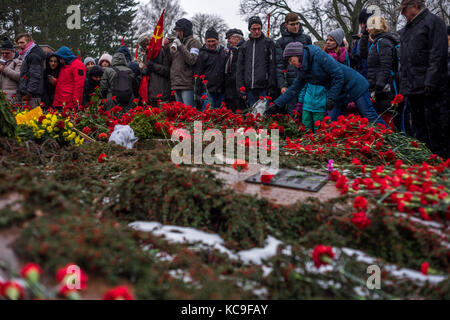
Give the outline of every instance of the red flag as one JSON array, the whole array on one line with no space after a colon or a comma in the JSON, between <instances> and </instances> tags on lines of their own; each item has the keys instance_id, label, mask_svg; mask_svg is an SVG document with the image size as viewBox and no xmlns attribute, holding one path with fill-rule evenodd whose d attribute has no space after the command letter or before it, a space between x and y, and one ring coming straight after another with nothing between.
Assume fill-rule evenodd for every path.
<instances>
[{"instance_id":1,"label":"red flag","mask_svg":"<svg viewBox=\"0 0 450 320\"><path fill-rule=\"evenodd\" d=\"M154 60L158 55L161 49L162 49L163 39L164 16L165 11L164 9L157 24L157 25L154 31L154 32L147 49L147 56L146 61L150 60Z\"/></svg>"},{"instance_id":2,"label":"red flag","mask_svg":"<svg viewBox=\"0 0 450 320\"><path fill-rule=\"evenodd\" d=\"M163 42L163 37L164 15L165 11L164 9L154 31L153 35L147 48L147 53L145 62L148 62L148 60L153 60L157 57L160 52L162 48ZM147 75L142 78L139 90L139 94L144 102L148 102L148 90L149 76Z\"/></svg>"},{"instance_id":3,"label":"red flag","mask_svg":"<svg viewBox=\"0 0 450 320\"><path fill-rule=\"evenodd\" d=\"M121 46L125 46L125 35L123 35Z\"/></svg>"}]
</instances>

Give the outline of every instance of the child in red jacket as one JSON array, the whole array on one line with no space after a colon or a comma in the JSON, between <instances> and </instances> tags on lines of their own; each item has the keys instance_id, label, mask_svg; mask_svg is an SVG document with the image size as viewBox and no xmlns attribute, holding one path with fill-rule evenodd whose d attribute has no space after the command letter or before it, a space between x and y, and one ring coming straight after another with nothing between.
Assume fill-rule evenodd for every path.
<instances>
[{"instance_id":1,"label":"child in red jacket","mask_svg":"<svg viewBox=\"0 0 450 320\"><path fill-rule=\"evenodd\" d=\"M60 60L62 66L60 72L55 91L55 96L53 106L61 108L65 106L71 108L81 105L83 100L83 91L86 74L86 68L82 61L76 58L76 57L68 47L62 46L56 53Z\"/></svg>"}]
</instances>

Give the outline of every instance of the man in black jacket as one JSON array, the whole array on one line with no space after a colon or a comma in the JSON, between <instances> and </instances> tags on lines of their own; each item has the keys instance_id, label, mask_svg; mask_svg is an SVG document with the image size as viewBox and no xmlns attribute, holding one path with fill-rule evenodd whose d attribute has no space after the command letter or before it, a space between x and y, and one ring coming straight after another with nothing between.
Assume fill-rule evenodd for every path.
<instances>
[{"instance_id":1,"label":"man in black jacket","mask_svg":"<svg viewBox=\"0 0 450 320\"><path fill-rule=\"evenodd\" d=\"M283 57L284 50L289 43L294 42L300 42L304 45L308 45L312 44L311 38L303 32L303 28L300 24L298 15L294 13L288 13L285 18L285 22L281 25L281 33L282 37L276 41L275 45L276 67L276 71L278 88L281 90L281 94L284 94L298 76L298 69L288 63ZM287 104L287 110L290 115L293 116L293 111L298 99L292 99L294 100Z\"/></svg>"},{"instance_id":2,"label":"man in black jacket","mask_svg":"<svg viewBox=\"0 0 450 320\"><path fill-rule=\"evenodd\" d=\"M245 102L242 100L241 96L237 90L236 85L236 76L238 55L238 51L244 42L243 37L243 32L239 29L229 29L226 34L226 38L228 42L227 55L225 65L225 100L226 106L230 109L234 111L239 110L237 109L243 110L245 106Z\"/></svg>"},{"instance_id":3,"label":"man in black jacket","mask_svg":"<svg viewBox=\"0 0 450 320\"><path fill-rule=\"evenodd\" d=\"M244 43L239 50L238 56L237 77L237 90L241 93L242 97L248 101L250 107L254 105L262 95L262 97L276 94L277 88L276 82L275 59L274 44L272 40L264 36L262 32L262 22L259 17L255 16L249 19L248 27L250 32L250 39Z\"/></svg>"},{"instance_id":4,"label":"man in black jacket","mask_svg":"<svg viewBox=\"0 0 450 320\"><path fill-rule=\"evenodd\" d=\"M407 24L400 32L401 40L400 47L401 53L400 62L401 66L400 73L400 91L407 99L407 105L411 118L411 127L408 131L418 139L426 143L431 151L443 157L449 157L449 118L447 78L447 49L446 26L440 18L433 14L425 7L424 0L403 0L399 8L407 20Z\"/></svg>"},{"instance_id":5,"label":"man in black jacket","mask_svg":"<svg viewBox=\"0 0 450 320\"><path fill-rule=\"evenodd\" d=\"M22 60L22 64L19 83L19 89L22 95L23 100L33 107L37 106L40 104L44 89L44 62L46 58L46 55L42 49L35 43L30 35L25 33L22 33L17 36L15 40L21 50L19 54Z\"/></svg>"},{"instance_id":6,"label":"man in black jacket","mask_svg":"<svg viewBox=\"0 0 450 320\"><path fill-rule=\"evenodd\" d=\"M219 44L219 36L217 32L214 28L211 28L206 31L205 38L206 44L201 48L197 62L194 68L194 74L200 76L205 76L204 78L197 82L195 90L197 94L202 94L203 109L204 111L208 103L211 110L220 108L224 99L224 82L225 74L224 74L226 55L225 49Z\"/></svg>"}]
</instances>

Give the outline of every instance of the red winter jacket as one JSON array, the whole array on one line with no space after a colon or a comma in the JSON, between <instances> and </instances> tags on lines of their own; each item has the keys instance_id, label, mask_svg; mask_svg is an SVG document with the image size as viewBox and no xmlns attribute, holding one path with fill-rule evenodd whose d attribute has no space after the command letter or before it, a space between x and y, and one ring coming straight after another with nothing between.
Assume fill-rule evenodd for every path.
<instances>
[{"instance_id":1,"label":"red winter jacket","mask_svg":"<svg viewBox=\"0 0 450 320\"><path fill-rule=\"evenodd\" d=\"M79 60L75 58L69 65L65 65L61 68L55 91L55 96L53 106L58 107L62 107L64 104L68 107L72 107L82 104L83 98L83 93L84 85L86 74L86 69L84 64Z\"/></svg>"}]
</instances>

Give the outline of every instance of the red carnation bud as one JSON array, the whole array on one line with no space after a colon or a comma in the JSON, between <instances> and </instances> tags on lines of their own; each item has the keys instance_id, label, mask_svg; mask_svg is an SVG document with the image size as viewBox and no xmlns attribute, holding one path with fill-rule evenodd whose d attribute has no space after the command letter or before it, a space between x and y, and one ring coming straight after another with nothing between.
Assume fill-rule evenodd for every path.
<instances>
[{"instance_id":1,"label":"red carnation bud","mask_svg":"<svg viewBox=\"0 0 450 320\"><path fill-rule=\"evenodd\" d=\"M21 276L31 282L35 283L39 282L39 279L42 274L42 270L41 268L38 264L32 263L27 263L22 269L20 273Z\"/></svg>"},{"instance_id":2,"label":"red carnation bud","mask_svg":"<svg viewBox=\"0 0 450 320\"><path fill-rule=\"evenodd\" d=\"M126 286L118 286L106 292L103 298L103 300L134 300L134 297Z\"/></svg>"}]
</instances>

